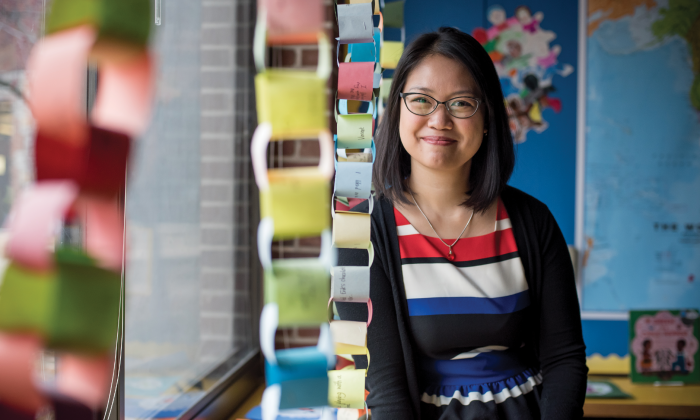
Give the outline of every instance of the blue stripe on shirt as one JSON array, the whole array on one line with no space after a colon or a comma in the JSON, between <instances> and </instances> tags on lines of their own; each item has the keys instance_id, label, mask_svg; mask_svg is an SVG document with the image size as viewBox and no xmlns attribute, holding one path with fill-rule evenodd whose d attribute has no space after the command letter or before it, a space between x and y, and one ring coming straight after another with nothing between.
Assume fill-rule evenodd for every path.
<instances>
[{"instance_id":1,"label":"blue stripe on shirt","mask_svg":"<svg viewBox=\"0 0 700 420\"><path fill-rule=\"evenodd\" d=\"M409 316L441 315L460 314L501 314L512 313L526 308L530 304L528 290L511 295L495 298L469 297L451 297L407 299L409 312Z\"/></svg>"}]
</instances>

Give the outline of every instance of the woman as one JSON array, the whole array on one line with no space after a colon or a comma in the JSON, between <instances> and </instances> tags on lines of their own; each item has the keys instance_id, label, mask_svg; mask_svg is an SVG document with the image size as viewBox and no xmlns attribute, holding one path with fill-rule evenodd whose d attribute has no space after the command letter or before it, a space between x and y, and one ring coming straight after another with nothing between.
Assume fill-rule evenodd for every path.
<instances>
[{"instance_id":1,"label":"woman","mask_svg":"<svg viewBox=\"0 0 700 420\"><path fill-rule=\"evenodd\" d=\"M420 36L407 48L396 69L384 119L376 135L377 154L373 173L377 199L372 216L372 240L376 254L370 276L374 316L367 333L371 362L367 380L368 400L373 419L581 419L587 372L573 269L564 238L547 207L529 195L506 185L514 166L513 145L498 76L486 51L470 36L453 28L445 28ZM339 256L340 265L366 265L366 251L342 249ZM337 304L342 319L366 320L366 310L360 305Z\"/></svg>"}]
</instances>

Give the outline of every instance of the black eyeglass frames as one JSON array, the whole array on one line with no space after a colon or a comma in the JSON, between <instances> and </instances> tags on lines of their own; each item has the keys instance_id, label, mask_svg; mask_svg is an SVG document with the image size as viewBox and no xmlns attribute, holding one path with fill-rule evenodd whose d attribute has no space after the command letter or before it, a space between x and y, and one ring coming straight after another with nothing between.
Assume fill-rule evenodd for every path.
<instances>
[{"instance_id":1,"label":"black eyeglass frames","mask_svg":"<svg viewBox=\"0 0 700 420\"><path fill-rule=\"evenodd\" d=\"M456 118L464 119L472 117L477 111L480 103L479 99L467 96L456 97L443 101L439 101L429 95L422 93L398 93L403 100L408 110L415 115L426 116L434 112L440 104L444 104L448 112Z\"/></svg>"}]
</instances>

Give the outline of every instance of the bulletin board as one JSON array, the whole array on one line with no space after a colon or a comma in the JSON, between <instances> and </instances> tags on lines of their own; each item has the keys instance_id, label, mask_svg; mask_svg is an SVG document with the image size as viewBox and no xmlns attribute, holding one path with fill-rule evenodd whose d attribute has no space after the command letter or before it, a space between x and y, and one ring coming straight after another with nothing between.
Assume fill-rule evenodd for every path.
<instances>
[{"instance_id":1,"label":"bulletin board","mask_svg":"<svg viewBox=\"0 0 700 420\"><path fill-rule=\"evenodd\" d=\"M543 201L553 213L567 241L579 251L578 279L587 355L596 359L614 358L618 369L628 367L628 311L632 309L677 309L697 306L700 301L700 195L700 80L696 40L687 26L700 17L700 2L657 3L642 0L557 2L538 0L493 0L455 3L446 0L433 2L406 2L407 43L423 32L451 25L477 37L491 55L501 78L504 93L511 106L511 127L516 134L517 163L510 184Z\"/></svg>"}]
</instances>

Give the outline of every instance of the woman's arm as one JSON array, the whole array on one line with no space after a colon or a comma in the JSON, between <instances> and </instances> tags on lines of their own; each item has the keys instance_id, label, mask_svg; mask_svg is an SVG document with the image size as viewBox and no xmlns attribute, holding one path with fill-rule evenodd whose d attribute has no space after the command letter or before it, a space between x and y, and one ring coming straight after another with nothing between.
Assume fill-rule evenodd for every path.
<instances>
[{"instance_id":1,"label":"woman's arm","mask_svg":"<svg viewBox=\"0 0 700 420\"><path fill-rule=\"evenodd\" d=\"M370 295L373 305L373 318L368 330L368 347L370 354L370 363L367 380L367 388L370 392L366 402L372 411L372 420L409 420L413 418L412 406L407 385L406 373L391 284L380 258L381 252L377 252L375 259L370 269ZM367 308L365 304L336 302L336 306L342 320L367 321ZM367 250L339 249L339 266L356 266L367 265ZM364 368L367 362L357 360L358 368ZM373 244L378 251L376 241L372 240Z\"/></svg>"},{"instance_id":2,"label":"woman's arm","mask_svg":"<svg viewBox=\"0 0 700 420\"><path fill-rule=\"evenodd\" d=\"M582 418L588 369L586 365L585 350L582 334L580 313L573 269L566 242L551 212L543 205L546 216L538 227L540 248L542 259L542 281L539 292L541 297L540 304L539 358L543 376L543 390L541 400L542 419L559 419L566 420Z\"/></svg>"}]
</instances>

